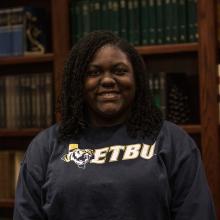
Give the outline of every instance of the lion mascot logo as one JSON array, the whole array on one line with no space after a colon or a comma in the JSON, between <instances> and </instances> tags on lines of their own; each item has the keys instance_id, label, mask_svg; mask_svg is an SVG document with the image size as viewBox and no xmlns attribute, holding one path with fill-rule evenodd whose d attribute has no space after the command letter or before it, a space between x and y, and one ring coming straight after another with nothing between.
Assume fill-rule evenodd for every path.
<instances>
[{"instance_id":1,"label":"lion mascot logo","mask_svg":"<svg viewBox=\"0 0 220 220\"><path fill-rule=\"evenodd\" d=\"M69 147L69 153L64 155L61 159L65 161L65 162L69 162L71 161L75 162L76 165L80 168L85 169L87 164L94 158L94 150L88 149L80 149L78 148L78 144L70 144Z\"/></svg>"}]
</instances>

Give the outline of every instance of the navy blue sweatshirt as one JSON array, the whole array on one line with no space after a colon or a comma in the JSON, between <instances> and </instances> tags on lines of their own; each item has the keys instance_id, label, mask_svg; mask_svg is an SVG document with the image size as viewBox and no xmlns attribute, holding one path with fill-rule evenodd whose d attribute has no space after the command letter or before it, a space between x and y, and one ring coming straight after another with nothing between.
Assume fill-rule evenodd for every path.
<instances>
[{"instance_id":1,"label":"navy blue sweatshirt","mask_svg":"<svg viewBox=\"0 0 220 220\"><path fill-rule=\"evenodd\" d=\"M215 220L215 213L212 200L198 149L193 141L186 132L170 122L165 121L155 142L147 138L132 138L128 136L125 126L121 125L108 128L89 128L84 131L79 140L71 140L67 143L58 144L57 138L59 126L55 125L37 135L29 146L24 159L22 163L16 193L14 215L14 220L133 220Z\"/></svg>"}]
</instances>

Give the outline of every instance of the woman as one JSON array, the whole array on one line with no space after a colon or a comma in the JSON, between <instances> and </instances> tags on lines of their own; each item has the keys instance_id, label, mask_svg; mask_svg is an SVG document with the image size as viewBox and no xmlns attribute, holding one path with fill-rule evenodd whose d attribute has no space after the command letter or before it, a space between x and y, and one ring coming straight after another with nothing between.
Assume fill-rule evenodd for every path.
<instances>
[{"instance_id":1,"label":"woman","mask_svg":"<svg viewBox=\"0 0 220 220\"><path fill-rule=\"evenodd\" d=\"M203 169L199 151L190 137L181 129L169 122L163 121L159 110L154 106L149 90L145 73L145 67L141 58L132 46L109 32L97 31L90 34L76 44L71 51L65 67L61 103L61 110L62 120L59 125L55 125L37 135L28 148L26 155L22 164L17 188L14 215L14 220L33 219L98 220L209 220L215 220L213 204Z\"/></svg>"}]
</instances>

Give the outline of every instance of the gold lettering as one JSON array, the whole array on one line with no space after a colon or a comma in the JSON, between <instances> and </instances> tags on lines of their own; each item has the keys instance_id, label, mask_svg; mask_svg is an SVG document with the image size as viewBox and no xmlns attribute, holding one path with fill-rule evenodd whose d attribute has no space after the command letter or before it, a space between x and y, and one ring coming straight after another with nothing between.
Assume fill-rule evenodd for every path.
<instances>
[{"instance_id":1,"label":"gold lettering","mask_svg":"<svg viewBox=\"0 0 220 220\"><path fill-rule=\"evenodd\" d=\"M155 143L152 145L143 144L142 150L140 154L140 156L144 159L151 159L153 157L155 148Z\"/></svg>"},{"instance_id":2,"label":"gold lettering","mask_svg":"<svg viewBox=\"0 0 220 220\"><path fill-rule=\"evenodd\" d=\"M141 147L141 145L139 144L133 144L135 145L130 145L126 146L126 148L125 152L123 156L123 159L121 160L125 160L136 159L139 155L139 151Z\"/></svg>"},{"instance_id":3,"label":"gold lettering","mask_svg":"<svg viewBox=\"0 0 220 220\"><path fill-rule=\"evenodd\" d=\"M112 152L109 162L113 162L118 161L118 156L119 158L120 151L125 149L125 146L119 146L121 145L117 146L111 146L109 152L112 151Z\"/></svg>"},{"instance_id":4,"label":"gold lettering","mask_svg":"<svg viewBox=\"0 0 220 220\"><path fill-rule=\"evenodd\" d=\"M94 159L91 160L90 163L94 163L101 164L105 163L106 159L106 156L109 150L109 147L104 147L106 148L96 149L95 150L94 155Z\"/></svg>"}]
</instances>

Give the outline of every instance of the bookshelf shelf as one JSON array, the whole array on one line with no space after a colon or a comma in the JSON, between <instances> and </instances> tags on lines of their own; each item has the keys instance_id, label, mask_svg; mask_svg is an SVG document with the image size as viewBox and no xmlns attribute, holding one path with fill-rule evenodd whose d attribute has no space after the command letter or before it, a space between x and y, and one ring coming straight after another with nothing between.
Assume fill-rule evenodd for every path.
<instances>
[{"instance_id":1,"label":"bookshelf shelf","mask_svg":"<svg viewBox=\"0 0 220 220\"><path fill-rule=\"evenodd\" d=\"M0 129L0 137L32 137L34 136L42 130L41 128L32 128L28 129L13 129L15 130L7 129Z\"/></svg>"},{"instance_id":2,"label":"bookshelf shelf","mask_svg":"<svg viewBox=\"0 0 220 220\"><path fill-rule=\"evenodd\" d=\"M171 54L187 52L197 52L198 50L199 44L197 43L185 43L183 44L176 44L162 45L144 46L139 46L135 47L140 54L142 55L165 54Z\"/></svg>"},{"instance_id":3,"label":"bookshelf shelf","mask_svg":"<svg viewBox=\"0 0 220 220\"><path fill-rule=\"evenodd\" d=\"M54 54L52 53L46 53L48 54L38 55L30 55L22 56L4 57L0 57L0 65L15 65L19 64L34 63L52 62L54 58Z\"/></svg>"},{"instance_id":4,"label":"bookshelf shelf","mask_svg":"<svg viewBox=\"0 0 220 220\"><path fill-rule=\"evenodd\" d=\"M191 134L197 134L201 133L202 127L201 129L201 125L180 125L185 131Z\"/></svg>"},{"instance_id":5,"label":"bookshelf shelf","mask_svg":"<svg viewBox=\"0 0 220 220\"><path fill-rule=\"evenodd\" d=\"M0 208L13 208L14 204L14 199L1 199L0 202Z\"/></svg>"}]
</instances>

